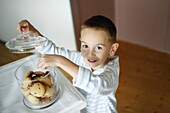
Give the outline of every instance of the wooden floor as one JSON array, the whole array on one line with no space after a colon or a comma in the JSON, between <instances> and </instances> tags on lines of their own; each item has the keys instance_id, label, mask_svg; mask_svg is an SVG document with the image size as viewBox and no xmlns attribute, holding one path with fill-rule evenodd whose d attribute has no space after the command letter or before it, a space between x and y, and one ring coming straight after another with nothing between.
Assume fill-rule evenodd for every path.
<instances>
[{"instance_id":1,"label":"wooden floor","mask_svg":"<svg viewBox=\"0 0 170 113\"><path fill-rule=\"evenodd\" d=\"M155 51L142 47L139 46L126 43L120 43L120 47L118 51L118 55L120 56L121 74L120 75L120 84L119 88L117 92L118 106L118 111L121 113L170 113L170 54L167 54Z\"/></svg>"},{"instance_id":2,"label":"wooden floor","mask_svg":"<svg viewBox=\"0 0 170 113\"><path fill-rule=\"evenodd\" d=\"M118 90L116 94L117 98L117 108L119 112L120 113L170 113L170 54L167 54L159 52L146 48L136 45L123 42L120 42L120 48L119 48L117 53L120 57L120 65L121 69L120 78L120 82ZM30 54L19 55L21 54L13 54L9 53L2 43L0 45L0 53L1 57L0 61L0 65L3 65L10 62L26 56ZM70 76L69 79L71 80Z\"/></svg>"}]
</instances>

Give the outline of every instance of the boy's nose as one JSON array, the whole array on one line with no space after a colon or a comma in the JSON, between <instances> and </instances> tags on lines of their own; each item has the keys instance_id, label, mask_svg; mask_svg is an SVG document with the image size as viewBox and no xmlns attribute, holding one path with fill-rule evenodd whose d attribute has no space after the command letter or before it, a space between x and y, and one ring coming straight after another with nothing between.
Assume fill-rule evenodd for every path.
<instances>
[{"instance_id":1,"label":"boy's nose","mask_svg":"<svg viewBox=\"0 0 170 113\"><path fill-rule=\"evenodd\" d=\"M95 54L94 50L89 50L88 53L88 57L96 56L95 55Z\"/></svg>"}]
</instances>

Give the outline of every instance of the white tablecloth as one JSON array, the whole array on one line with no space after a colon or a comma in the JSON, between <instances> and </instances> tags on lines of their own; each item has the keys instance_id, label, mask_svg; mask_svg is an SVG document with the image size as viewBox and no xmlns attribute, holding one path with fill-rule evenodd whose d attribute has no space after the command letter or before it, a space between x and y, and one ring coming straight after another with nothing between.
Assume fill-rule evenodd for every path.
<instances>
[{"instance_id":1,"label":"white tablecloth","mask_svg":"<svg viewBox=\"0 0 170 113\"><path fill-rule=\"evenodd\" d=\"M0 67L0 113L40 113L38 112L45 113L70 113L72 110L72 113L76 113L74 112L79 111L84 108L85 108L86 104L83 97L72 85L62 73L57 68L56 72L59 79L58 80L58 84L60 85L61 89L60 95L56 102L54 104L47 108L39 110L32 110L28 108L23 104L23 100L21 91L17 82L14 76L14 72L19 65L23 62L24 62L30 58L37 57L36 55L32 55L32 56L27 57L17 61L11 63Z\"/></svg>"}]
</instances>

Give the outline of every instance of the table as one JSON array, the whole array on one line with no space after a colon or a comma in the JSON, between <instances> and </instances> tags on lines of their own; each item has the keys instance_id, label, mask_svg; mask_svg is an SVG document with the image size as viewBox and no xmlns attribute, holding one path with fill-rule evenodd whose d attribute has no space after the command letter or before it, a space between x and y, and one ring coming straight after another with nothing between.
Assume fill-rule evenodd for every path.
<instances>
[{"instance_id":1,"label":"table","mask_svg":"<svg viewBox=\"0 0 170 113\"><path fill-rule=\"evenodd\" d=\"M35 54L30 56L29 56L11 63L0 67L0 113L80 113L81 109L85 108L86 107L86 103L84 98L76 89L70 82L63 74L59 69L56 69L56 72L59 77L58 84L59 84L61 88L61 92L59 97L57 101L54 104L47 108L39 110L32 110L28 108L23 104L23 100L21 91L17 82L17 81L14 76L14 72L18 66L27 60L28 60L31 58L37 57L37 55Z\"/></svg>"}]
</instances>

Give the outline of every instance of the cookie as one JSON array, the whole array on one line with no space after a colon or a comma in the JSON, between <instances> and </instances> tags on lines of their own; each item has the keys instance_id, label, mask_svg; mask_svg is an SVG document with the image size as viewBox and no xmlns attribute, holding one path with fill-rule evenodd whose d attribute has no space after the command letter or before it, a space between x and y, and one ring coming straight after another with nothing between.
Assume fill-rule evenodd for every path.
<instances>
[{"instance_id":1,"label":"cookie","mask_svg":"<svg viewBox=\"0 0 170 113\"><path fill-rule=\"evenodd\" d=\"M50 98L54 96L56 91L56 87L54 86L51 87L47 85L45 87L46 91L44 95L44 97Z\"/></svg>"},{"instance_id":2,"label":"cookie","mask_svg":"<svg viewBox=\"0 0 170 113\"><path fill-rule=\"evenodd\" d=\"M42 83L46 85L51 86L53 84L53 80L50 74L47 76L43 76L45 75L35 77L34 80L37 80Z\"/></svg>"},{"instance_id":3,"label":"cookie","mask_svg":"<svg viewBox=\"0 0 170 113\"><path fill-rule=\"evenodd\" d=\"M41 76L45 74L44 72L40 71L35 71L34 74L37 75Z\"/></svg>"},{"instance_id":4,"label":"cookie","mask_svg":"<svg viewBox=\"0 0 170 113\"><path fill-rule=\"evenodd\" d=\"M25 77L22 82L21 84L21 88L25 90L29 89L32 84L32 80L28 77Z\"/></svg>"},{"instance_id":5,"label":"cookie","mask_svg":"<svg viewBox=\"0 0 170 113\"><path fill-rule=\"evenodd\" d=\"M29 71L29 72L25 74L23 78L27 78L28 77L34 73L33 71Z\"/></svg>"},{"instance_id":6,"label":"cookie","mask_svg":"<svg viewBox=\"0 0 170 113\"><path fill-rule=\"evenodd\" d=\"M22 92L25 97L26 97L30 94L30 90L29 89L27 90L22 89Z\"/></svg>"},{"instance_id":7,"label":"cookie","mask_svg":"<svg viewBox=\"0 0 170 113\"><path fill-rule=\"evenodd\" d=\"M30 96L29 94L27 98L31 103L36 104L40 104L41 103L40 99L30 94Z\"/></svg>"},{"instance_id":8,"label":"cookie","mask_svg":"<svg viewBox=\"0 0 170 113\"><path fill-rule=\"evenodd\" d=\"M56 96L58 92L56 91L56 87L54 83L54 79L49 71L44 72L40 71L34 71L36 72L30 71L23 76L23 80L21 84L21 87L23 94L28 100L29 101L33 104L38 104L47 103L53 100L55 96Z\"/></svg>"},{"instance_id":9,"label":"cookie","mask_svg":"<svg viewBox=\"0 0 170 113\"><path fill-rule=\"evenodd\" d=\"M38 97L42 97L45 93L45 89L43 84L39 82L36 82L32 83L32 85L29 90L30 90L30 94L32 94L34 96Z\"/></svg>"}]
</instances>

